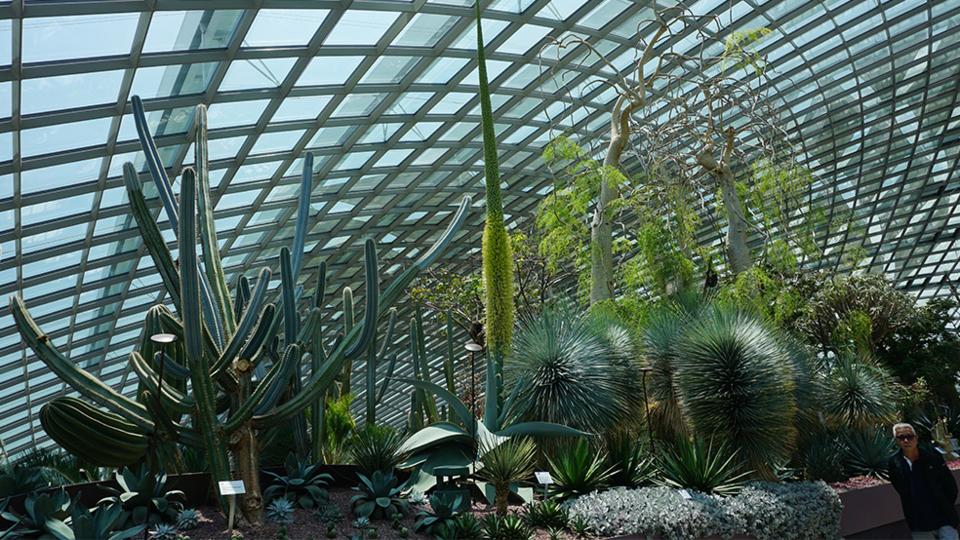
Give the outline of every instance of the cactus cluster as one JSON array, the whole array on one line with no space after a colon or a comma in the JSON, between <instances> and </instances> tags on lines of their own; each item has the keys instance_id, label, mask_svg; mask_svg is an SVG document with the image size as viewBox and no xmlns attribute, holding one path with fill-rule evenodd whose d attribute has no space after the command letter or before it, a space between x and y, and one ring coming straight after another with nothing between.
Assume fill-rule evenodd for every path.
<instances>
[{"instance_id":1,"label":"cactus cluster","mask_svg":"<svg viewBox=\"0 0 960 540\"><path fill-rule=\"evenodd\" d=\"M117 466L145 459L157 470L177 460L179 443L204 450L215 482L240 477L248 487L240 506L247 520L256 525L262 521L262 501L259 488L257 432L293 420L298 452L304 454L321 446L324 395L350 380L341 376L353 361L367 357L367 388L392 339L393 306L419 272L439 256L460 228L471 202L467 196L438 242L381 289L375 241L364 241L364 311L359 321L350 316L349 323L330 345L323 335L321 321L326 269L321 263L316 298L305 318L296 311L304 292L300 282L313 181L313 155L305 155L293 243L280 249L281 296L271 303L268 299L272 270L261 268L253 288L243 275L231 296L222 266L214 224L207 165L206 108L198 104L194 167L183 170L178 201L147 126L142 102L134 95L132 106L139 139L164 211L177 239L178 259L175 263L146 197L137 171L131 163L124 164L124 179L131 212L174 308L158 305L148 310L141 348L130 353L129 361L141 384L136 399L124 396L65 357L36 325L21 298L11 297L11 310L24 341L45 364L84 399L56 398L42 408L41 420L49 435L66 449L95 464ZM160 352L148 340L156 330L176 335L176 342ZM378 322L390 313L384 346L375 351ZM308 443L304 412L312 406L312 442ZM352 292L345 309L353 312ZM312 368L308 377L302 374L304 364ZM377 394L382 398L386 385Z\"/></svg>"}]
</instances>

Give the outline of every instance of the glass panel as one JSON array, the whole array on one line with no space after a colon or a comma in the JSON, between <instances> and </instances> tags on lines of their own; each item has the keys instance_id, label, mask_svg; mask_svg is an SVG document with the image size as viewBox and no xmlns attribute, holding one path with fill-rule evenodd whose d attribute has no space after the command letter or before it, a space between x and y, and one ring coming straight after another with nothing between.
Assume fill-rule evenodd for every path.
<instances>
[{"instance_id":1,"label":"glass panel","mask_svg":"<svg viewBox=\"0 0 960 540\"><path fill-rule=\"evenodd\" d=\"M305 96L301 97L287 97L274 114L272 121L276 122L294 120L306 120L316 118L331 100L332 96Z\"/></svg>"},{"instance_id":2,"label":"glass panel","mask_svg":"<svg viewBox=\"0 0 960 540\"><path fill-rule=\"evenodd\" d=\"M218 90L223 91L275 87L279 86L295 62L295 58L278 58L274 59L237 60L232 62Z\"/></svg>"},{"instance_id":3,"label":"glass panel","mask_svg":"<svg viewBox=\"0 0 960 540\"><path fill-rule=\"evenodd\" d=\"M55 60L129 54L140 13L93 15L29 18L23 19L23 63Z\"/></svg>"},{"instance_id":4,"label":"glass panel","mask_svg":"<svg viewBox=\"0 0 960 540\"><path fill-rule=\"evenodd\" d=\"M208 113L208 121L211 129L254 124L258 121L265 108L269 104L269 100L246 101L223 103L215 103L210 106Z\"/></svg>"},{"instance_id":5,"label":"glass panel","mask_svg":"<svg viewBox=\"0 0 960 540\"><path fill-rule=\"evenodd\" d=\"M224 48L228 46L243 10L219 10L215 11L157 12L153 15L143 48L144 53L193 49Z\"/></svg>"},{"instance_id":6,"label":"glass panel","mask_svg":"<svg viewBox=\"0 0 960 540\"><path fill-rule=\"evenodd\" d=\"M59 152L76 148L91 146L105 145L111 118L102 118L93 120L61 124L24 130L21 133L21 149L24 156L29 156ZM5 157L0 152L0 161Z\"/></svg>"},{"instance_id":7,"label":"glass panel","mask_svg":"<svg viewBox=\"0 0 960 540\"><path fill-rule=\"evenodd\" d=\"M37 169L26 170L21 173L21 190L24 194L37 192L57 187L69 186L97 180L102 162L101 158L81 161Z\"/></svg>"},{"instance_id":8,"label":"glass panel","mask_svg":"<svg viewBox=\"0 0 960 540\"><path fill-rule=\"evenodd\" d=\"M121 70L94 73L87 73L22 80L21 112L25 114L111 103L116 103L118 91L124 72Z\"/></svg>"},{"instance_id":9,"label":"glass panel","mask_svg":"<svg viewBox=\"0 0 960 540\"><path fill-rule=\"evenodd\" d=\"M130 95L138 95L145 99L194 94L205 92L212 78L219 66L217 62L170 66L161 66L137 69Z\"/></svg>"},{"instance_id":10,"label":"glass panel","mask_svg":"<svg viewBox=\"0 0 960 540\"><path fill-rule=\"evenodd\" d=\"M0 65L10 65L12 62L11 48L12 38L12 21L8 19L9 20L0 20Z\"/></svg>"},{"instance_id":11,"label":"glass panel","mask_svg":"<svg viewBox=\"0 0 960 540\"><path fill-rule=\"evenodd\" d=\"M328 85L343 85L364 58L359 56L338 56L336 57L315 57L305 69L295 85L299 86Z\"/></svg>"},{"instance_id":12,"label":"glass panel","mask_svg":"<svg viewBox=\"0 0 960 540\"><path fill-rule=\"evenodd\" d=\"M254 155L262 153L284 151L291 152L306 130L295 130L289 131L265 133L259 137L250 154Z\"/></svg>"},{"instance_id":13,"label":"glass panel","mask_svg":"<svg viewBox=\"0 0 960 540\"><path fill-rule=\"evenodd\" d=\"M458 17L436 14L418 13L407 25L394 42L397 46L420 46L431 47L435 45L457 21Z\"/></svg>"},{"instance_id":14,"label":"glass panel","mask_svg":"<svg viewBox=\"0 0 960 540\"><path fill-rule=\"evenodd\" d=\"M326 45L375 45L400 14L380 11L349 10L344 13L328 36L324 43Z\"/></svg>"},{"instance_id":15,"label":"glass panel","mask_svg":"<svg viewBox=\"0 0 960 540\"><path fill-rule=\"evenodd\" d=\"M252 47L306 45L319 27L328 13L328 10L294 9L261 9L244 38L243 45Z\"/></svg>"},{"instance_id":16,"label":"glass panel","mask_svg":"<svg viewBox=\"0 0 960 540\"><path fill-rule=\"evenodd\" d=\"M379 58L360 80L360 83L378 84L383 84L396 83L408 75L413 67L421 59L412 57L388 56L384 56Z\"/></svg>"}]
</instances>

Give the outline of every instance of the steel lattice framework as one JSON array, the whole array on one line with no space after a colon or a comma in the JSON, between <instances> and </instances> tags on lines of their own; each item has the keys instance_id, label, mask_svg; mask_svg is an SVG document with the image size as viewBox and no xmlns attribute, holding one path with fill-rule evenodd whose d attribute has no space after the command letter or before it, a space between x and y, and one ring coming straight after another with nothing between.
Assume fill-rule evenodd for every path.
<instances>
[{"instance_id":1,"label":"steel lattice framework","mask_svg":"<svg viewBox=\"0 0 960 540\"><path fill-rule=\"evenodd\" d=\"M472 194L478 208L442 264L462 267L479 246L483 188L473 0L205 0L21 0L0 3L0 295L21 294L51 340L74 360L122 392L133 393L137 379L127 369L126 357L137 341L145 309L166 298L128 212L120 172L125 160L143 165L128 103L132 94L142 95L171 178L191 161L193 107L200 102L210 106L211 176L225 267L229 278L275 263L280 246L290 243L301 154L314 151L319 185L312 195L308 269L327 259L332 285L360 283L360 240L371 235L379 241L383 266L392 272L434 240L463 193ZM694 14L720 16L722 34L763 26L774 31L759 44L768 57L785 119L818 183L813 198L828 197L829 207L856 217L864 226L826 240L826 258L814 264L836 267L853 246L866 252L865 269L887 273L898 285L923 299L950 294L960 275L956 243L960 237L957 79L960 68L960 2L953 0L702 0L685 3ZM575 49L560 57L541 53L546 40L573 33L592 42L619 70L631 70L638 38L651 35L652 2L621 0L482 0L509 227L523 227L553 181L539 154L557 128L573 131L582 141L602 141L607 132L612 95L606 87L587 83L610 78L602 63ZM36 415L42 403L68 390L23 346L5 305L0 315L0 437L9 454L47 441ZM408 391L397 384L381 407L383 420L400 424L406 413ZM719 242L716 230L703 230L702 242ZM669 46L689 46L681 33ZM561 80L552 74L560 66L568 73ZM411 372L401 359L399 375Z\"/></svg>"}]
</instances>

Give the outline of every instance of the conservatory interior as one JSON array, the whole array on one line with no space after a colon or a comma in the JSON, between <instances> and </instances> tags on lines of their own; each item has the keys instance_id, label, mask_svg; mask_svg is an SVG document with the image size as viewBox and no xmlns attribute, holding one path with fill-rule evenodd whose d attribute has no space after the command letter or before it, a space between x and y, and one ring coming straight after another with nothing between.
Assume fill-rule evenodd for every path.
<instances>
[{"instance_id":1,"label":"conservatory interior","mask_svg":"<svg viewBox=\"0 0 960 540\"><path fill-rule=\"evenodd\" d=\"M607 538L726 539L954 538L960 458L960 171L960 2L953 0L12 0L0 8L0 540L417 538L506 540Z\"/></svg>"}]
</instances>

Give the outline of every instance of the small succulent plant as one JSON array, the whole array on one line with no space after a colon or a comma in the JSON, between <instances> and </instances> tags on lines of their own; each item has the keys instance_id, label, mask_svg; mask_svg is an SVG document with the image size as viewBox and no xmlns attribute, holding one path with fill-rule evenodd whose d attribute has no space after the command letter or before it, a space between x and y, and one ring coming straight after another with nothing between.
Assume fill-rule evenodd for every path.
<instances>
[{"instance_id":1,"label":"small succulent plant","mask_svg":"<svg viewBox=\"0 0 960 540\"><path fill-rule=\"evenodd\" d=\"M402 539L408 538L409 536L409 529L406 527L401 527L398 532L398 536Z\"/></svg>"},{"instance_id":2,"label":"small succulent plant","mask_svg":"<svg viewBox=\"0 0 960 540\"><path fill-rule=\"evenodd\" d=\"M344 518L343 514L337 506L330 504L320 506L316 513L316 517L325 523L334 524L341 522Z\"/></svg>"},{"instance_id":3,"label":"small succulent plant","mask_svg":"<svg viewBox=\"0 0 960 540\"><path fill-rule=\"evenodd\" d=\"M335 523L328 523L325 533L326 538L332 539L337 537L337 529Z\"/></svg>"},{"instance_id":4,"label":"small succulent plant","mask_svg":"<svg viewBox=\"0 0 960 540\"><path fill-rule=\"evenodd\" d=\"M585 538L591 535L592 532L590 524L583 516L577 515L569 520L569 526L572 532L579 538Z\"/></svg>"},{"instance_id":5,"label":"small succulent plant","mask_svg":"<svg viewBox=\"0 0 960 540\"><path fill-rule=\"evenodd\" d=\"M164 523L157 523L153 529L149 530L149 540L178 540L179 535L177 527L175 525Z\"/></svg>"},{"instance_id":6,"label":"small succulent plant","mask_svg":"<svg viewBox=\"0 0 960 540\"><path fill-rule=\"evenodd\" d=\"M190 530L196 528L199 523L200 513L195 509L183 509L178 515L176 523L178 530Z\"/></svg>"},{"instance_id":7,"label":"small succulent plant","mask_svg":"<svg viewBox=\"0 0 960 540\"><path fill-rule=\"evenodd\" d=\"M361 516L356 518L352 523L353 527L360 529L364 529L370 526L370 521L368 517Z\"/></svg>"},{"instance_id":8,"label":"small succulent plant","mask_svg":"<svg viewBox=\"0 0 960 540\"><path fill-rule=\"evenodd\" d=\"M276 540L290 540L287 529L285 524L281 524L277 532Z\"/></svg>"},{"instance_id":9,"label":"small succulent plant","mask_svg":"<svg viewBox=\"0 0 960 540\"><path fill-rule=\"evenodd\" d=\"M551 528L547 530L548 536L548 540L561 540L563 537L563 530L556 528Z\"/></svg>"},{"instance_id":10,"label":"small succulent plant","mask_svg":"<svg viewBox=\"0 0 960 540\"><path fill-rule=\"evenodd\" d=\"M379 538L379 534L376 528L372 527L367 529L366 536L367 539L377 539Z\"/></svg>"},{"instance_id":11,"label":"small succulent plant","mask_svg":"<svg viewBox=\"0 0 960 540\"><path fill-rule=\"evenodd\" d=\"M421 491L414 489L408 494L407 499L410 505L415 505L420 506L425 505L428 501L428 497Z\"/></svg>"},{"instance_id":12,"label":"small succulent plant","mask_svg":"<svg viewBox=\"0 0 960 540\"><path fill-rule=\"evenodd\" d=\"M294 506L291 501L284 498L274 499L268 506L266 513L268 520L283 524L291 523L293 522Z\"/></svg>"},{"instance_id":13,"label":"small succulent plant","mask_svg":"<svg viewBox=\"0 0 960 540\"><path fill-rule=\"evenodd\" d=\"M456 516L454 524L457 538L461 540L478 540L483 538L483 528L479 519L469 512L465 512Z\"/></svg>"},{"instance_id":14,"label":"small succulent plant","mask_svg":"<svg viewBox=\"0 0 960 540\"><path fill-rule=\"evenodd\" d=\"M526 540L532 537L532 531L520 517L514 514L510 514L501 517L494 514L490 514L484 518L483 523L484 533L484 537L493 540Z\"/></svg>"}]
</instances>

